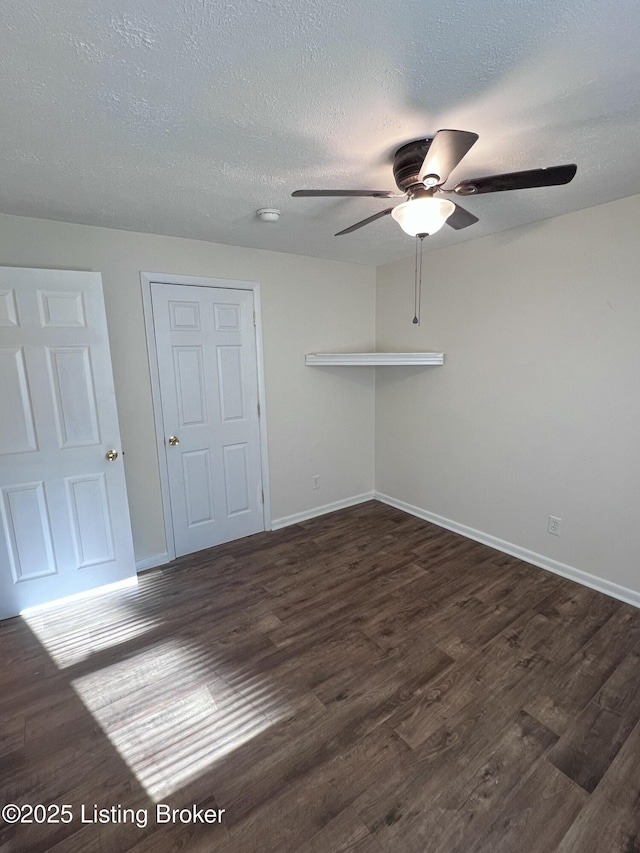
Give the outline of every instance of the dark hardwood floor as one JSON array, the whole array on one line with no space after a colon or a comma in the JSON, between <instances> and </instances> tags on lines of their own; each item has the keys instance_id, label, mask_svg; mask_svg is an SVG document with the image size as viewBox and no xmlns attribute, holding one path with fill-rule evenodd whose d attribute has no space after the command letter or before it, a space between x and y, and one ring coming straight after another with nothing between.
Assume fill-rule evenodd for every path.
<instances>
[{"instance_id":1,"label":"dark hardwood floor","mask_svg":"<svg viewBox=\"0 0 640 853\"><path fill-rule=\"evenodd\" d=\"M141 576L139 587L0 623L0 804L69 806L70 823L0 824L0 851L101 851L237 853L463 853L640 853L640 612L634 608L373 501L273 533L265 533L186 558ZM207 809L211 825L193 821L193 809ZM165 823L167 808L188 809Z\"/></svg>"}]
</instances>

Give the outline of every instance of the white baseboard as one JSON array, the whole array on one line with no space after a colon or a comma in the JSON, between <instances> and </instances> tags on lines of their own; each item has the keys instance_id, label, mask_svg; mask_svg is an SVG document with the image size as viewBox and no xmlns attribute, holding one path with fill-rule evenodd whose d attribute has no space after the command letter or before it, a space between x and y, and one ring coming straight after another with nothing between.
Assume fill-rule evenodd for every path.
<instances>
[{"instance_id":1,"label":"white baseboard","mask_svg":"<svg viewBox=\"0 0 640 853\"><path fill-rule=\"evenodd\" d=\"M378 492L374 492L375 499L398 509L474 540L536 566L542 568L634 606L640 608L640 593L555 560L449 519Z\"/></svg>"},{"instance_id":2,"label":"white baseboard","mask_svg":"<svg viewBox=\"0 0 640 853\"><path fill-rule=\"evenodd\" d=\"M20 611L20 616L29 617L46 611L51 608L83 600L88 600L106 594L128 588L137 587L138 583L137 575L125 579L59 598L26 608Z\"/></svg>"},{"instance_id":3,"label":"white baseboard","mask_svg":"<svg viewBox=\"0 0 640 853\"><path fill-rule=\"evenodd\" d=\"M341 500L292 515L272 520L271 529L276 530L329 513L342 509L357 505L375 499L374 492L370 492Z\"/></svg>"},{"instance_id":4,"label":"white baseboard","mask_svg":"<svg viewBox=\"0 0 640 853\"><path fill-rule=\"evenodd\" d=\"M142 571L164 565L170 561L169 554L166 552L156 555L140 560L136 561L136 570L138 573Z\"/></svg>"}]
</instances>

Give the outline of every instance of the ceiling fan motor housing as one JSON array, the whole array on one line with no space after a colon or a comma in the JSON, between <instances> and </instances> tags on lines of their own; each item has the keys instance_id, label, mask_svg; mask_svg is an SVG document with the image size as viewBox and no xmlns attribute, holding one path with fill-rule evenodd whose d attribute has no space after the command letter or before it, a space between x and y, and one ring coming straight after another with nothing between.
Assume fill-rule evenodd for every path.
<instances>
[{"instance_id":1,"label":"ceiling fan motor housing","mask_svg":"<svg viewBox=\"0 0 640 853\"><path fill-rule=\"evenodd\" d=\"M419 171L425 159L433 138L432 137L413 141L402 146L395 153L393 168L394 178L397 186L402 192L406 192L411 187L417 185L424 186L419 179Z\"/></svg>"}]
</instances>

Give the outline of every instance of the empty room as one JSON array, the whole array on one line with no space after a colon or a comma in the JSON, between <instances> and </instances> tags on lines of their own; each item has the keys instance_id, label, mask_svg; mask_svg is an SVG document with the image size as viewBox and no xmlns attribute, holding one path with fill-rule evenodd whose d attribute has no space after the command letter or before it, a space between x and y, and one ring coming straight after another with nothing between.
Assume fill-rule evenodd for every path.
<instances>
[{"instance_id":1,"label":"empty room","mask_svg":"<svg viewBox=\"0 0 640 853\"><path fill-rule=\"evenodd\" d=\"M640 295L638 134L640 130L640 11L632 0L607 5L599 0L403 2L150 0L6 0L0 38L0 853L515 853L637 853L640 849Z\"/></svg>"}]
</instances>

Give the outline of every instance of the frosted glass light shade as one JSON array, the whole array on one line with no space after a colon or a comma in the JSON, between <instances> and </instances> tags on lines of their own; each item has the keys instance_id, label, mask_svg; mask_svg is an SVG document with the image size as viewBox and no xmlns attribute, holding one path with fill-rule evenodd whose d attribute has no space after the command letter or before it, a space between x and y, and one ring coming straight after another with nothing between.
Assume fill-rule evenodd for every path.
<instances>
[{"instance_id":1,"label":"frosted glass light shade","mask_svg":"<svg viewBox=\"0 0 640 853\"><path fill-rule=\"evenodd\" d=\"M442 227L446 220L455 211L455 204L449 200L429 197L410 200L395 207L391 212L392 217L396 220L404 231L411 236L422 234L432 235Z\"/></svg>"}]
</instances>

